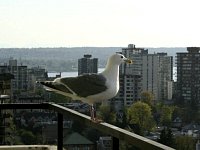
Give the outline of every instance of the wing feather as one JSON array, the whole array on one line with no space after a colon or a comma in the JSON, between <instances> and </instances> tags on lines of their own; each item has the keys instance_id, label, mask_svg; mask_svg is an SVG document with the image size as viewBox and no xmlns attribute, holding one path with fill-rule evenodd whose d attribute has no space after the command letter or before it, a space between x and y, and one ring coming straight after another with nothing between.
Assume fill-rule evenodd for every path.
<instances>
[{"instance_id":1,"label":"wing feather","mask_svg":"<svg viewBox=\"0 0 200 150\"><path fill-rule=\"evenodd\" d=\"M106 84L106 79L103 75L99 74L86 74L76 77L70 77L62 78L61 77L60 82L68 87L79 96L82 97L86 97L88 96L97 94L106 90L107 89Z\"/></svg>"}]
</instances>

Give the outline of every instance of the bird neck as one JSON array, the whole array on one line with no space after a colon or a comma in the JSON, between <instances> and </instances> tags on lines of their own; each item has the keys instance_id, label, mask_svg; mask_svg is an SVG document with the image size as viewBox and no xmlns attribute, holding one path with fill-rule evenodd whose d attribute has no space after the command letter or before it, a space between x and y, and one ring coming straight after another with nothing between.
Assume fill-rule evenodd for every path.
<instances>
[{"instance_id":1,"label":"bird neck","mask_svg":"<svg viewBox=\"0 0 200 150\"><path fill-rule=\"evenodd\" d=\"M113 65L109 64L107 64L107 65L105 69L102 73L103 75L110 79L115 81L119 80L119 65L113 64L115 65L111 64Z\"/></svg>"}]
</instances>

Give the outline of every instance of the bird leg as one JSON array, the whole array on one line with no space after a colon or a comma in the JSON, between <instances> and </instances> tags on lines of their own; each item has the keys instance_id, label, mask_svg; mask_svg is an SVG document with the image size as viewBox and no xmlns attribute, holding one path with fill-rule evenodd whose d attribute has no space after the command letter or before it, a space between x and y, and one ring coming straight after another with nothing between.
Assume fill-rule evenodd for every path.
<instances>
[{"instance_id":1,"label":"bird leg","mask_svg":"<svg viewBox=\"0 0 200 150\"><path fill-rule=\"evenodd\" d=\"M96 115L96 110L93 106L93 103L90 107L90 110L91 120L96 123L99 123L104 122L102 120L97 118Z\"/></svg>"},{"instance_id":2,"label":"bird leg","mask_svg":"<svg viewBox=\"0 0 200 150\"><path fill-rule=\"evenodd\" d=\"M93 121L95 121L95 115L94 110L95 112L93 105L93 103L90 107L90 113L92 122Z\"/></svg>"}]
</instances>

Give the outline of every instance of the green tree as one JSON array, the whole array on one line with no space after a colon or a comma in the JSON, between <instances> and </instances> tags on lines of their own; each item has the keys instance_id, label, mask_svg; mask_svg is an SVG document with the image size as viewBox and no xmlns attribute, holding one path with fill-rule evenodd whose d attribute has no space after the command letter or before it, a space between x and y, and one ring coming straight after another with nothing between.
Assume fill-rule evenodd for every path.
<instances>
[{"instance_id":1,"label":"green tree","mask_svg":"<svg viewBox=\"0 0 200 150\"><path fill-rule=\"evenodd\" d=\"M174 109L174 107L165 105L164 104L161 110L161 115L160 122L163 124L161 125L170 126L172 120L172 116Z\"/></svg>"},{"instance_id":2,"label":"green tree","mask_svg":"<svg viewBox=\"0 0 200 150\"><path fill-rule=\"evenodd\" d=\"M49 101L57 103L65 103L70 102L71 98L65 96L57 93L51 92Z\"/></svg>"},{"instance_id":3,"label":"green tree","mask_svg":"<svg viewBox=\"0 0 200 150\"><path fill-rule=\"evenodd\" d=\"M90 140L94 142L95 144L96 142L97 141L98 141L100 136L104 136L106 135L96 129L92 128L85 128L87 129L83 130L82 134Z\"/></svg>"},{"instance_id":4,"label":"green tree","mask_svg":"<svg viewBox=\"0 0 200 150\"><path fill-rule=\"evenodd\" d=\"M31 131L21 130L21 139L23 143L27 145L30 144L36 144L36 137L35 136Z\"/></svg>"},{"instance_id":5,"label":"green tree","mask_svg":"<svg viewBox=\"0 0 200 150\"><path fill-rule=\"evenodd\" d=\"M76 132L80 133L85 130L86 127L85 124L82 123L82 122L75 120L73 120L72 129L75 133Z\"/></svg>"},{"instance_id":6,"label":"green tree","mask_svg":"<svg viewBox=\"0 0 200 150\"><path fill-rule=\"evenodd\" d=\"M176 137L175 141L176 149L179 150L194 150L195 148L195 141L192 137L188 136L184 135L186 136L180 136Z\"/></svg>"},{"instance_id":7,"label":"green tree","mask_svg":"<svg viewBox=\"0 0 200 150\"><path fill-rule=\"evenodd\" d=\"M151 107L147 104L143 102L139 101L135 103L129 108L128 109L128 121L130 124L134 124L138 125L140 132L139 134L143 135L144 131L146 130L150 131L155 125L151 111Z\"/></svg>"},{"instance_id":8,"label":"green tree","mask_svg":"<svg viewBox=\"0 0 200 150\"><path fill-rule=\"evenodd\" d=\"M45 93L44 89L38 87L38 88L35 89L35 94L39 95L43 95Z\"/></svg>"},{"instance_id":9,"label":"green tree","mask_svg":"<svg viewBox=\"0 0 200 150\"><path fill-rule=\"evenodd\" d=\"M107 106L101 105L99 109L98 113L101 119L106 122L113 124L116 122L116 113L113 111L112 111L110 106Z\"/></svg>"},{"instance_id":10,"label":"green tree","mask_svg":"<svg viewBox=\"0 0 200 150\"><path fill-rule=\"evenodd\" d=\"M168 146L173 147L174 145L174 139L171 129L169 128L166 129L165 127L161 132L160 136L160 140L159 138L158 142Z\"/></svg>"},{"instance_id":11,"label":"green tree","mask_svg":"<svg viewBox=\"0 0 200 150\"><path fill-rule=\"evenodd\" d=\"M127 120L127 114L128 108L126 107L124 107L122 111L121 109L121 112L122 116L118 116L116 119L116 124L115 125L121 128L125 129L126 128L128 123Z\"/></svg>"},{"instance_id":12,"label":"green tree","mask_svg":"<svg viewBox=\"0 0 200 150\"><path fill-rule=\"evenodd\" d=\"M152 93L148 91L143 91L141 94L141 101L148 104L149 106L153 106L154 102L153 99L154 101L154 97Z\"/></svg>"},{"instance_id":13,"label":"green tree","mask_svg":"<svg viewBox=\"0 0 200 150\"><path fill-rule=\"evenodd\" d=\"M173 117L174 118L179 117L183 115L183 111L182 108L178 107L179 106L174 106Z\"/></svg>"}]
</instances>

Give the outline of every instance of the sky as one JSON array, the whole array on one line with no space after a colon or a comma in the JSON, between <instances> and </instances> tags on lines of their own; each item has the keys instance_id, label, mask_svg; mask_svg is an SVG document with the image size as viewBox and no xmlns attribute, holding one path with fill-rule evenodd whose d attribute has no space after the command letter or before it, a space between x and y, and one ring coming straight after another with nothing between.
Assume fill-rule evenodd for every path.
<instances>
[{"instance_id":1,"label":"sky","mask_svg":"<svg viewBox=\"0 0 200 150\"><path fill-rule=\"evenodd\" d=\"M128 44L134 44L138 47L185 47L200 46L200 21L199 17L200 11L199 7L200 1L198 0L0 0L0 48L19 48L24 47L28 48L37 47L85 47L89 46L104 47L127 47Z\"/></svg>"}]
</instances>

